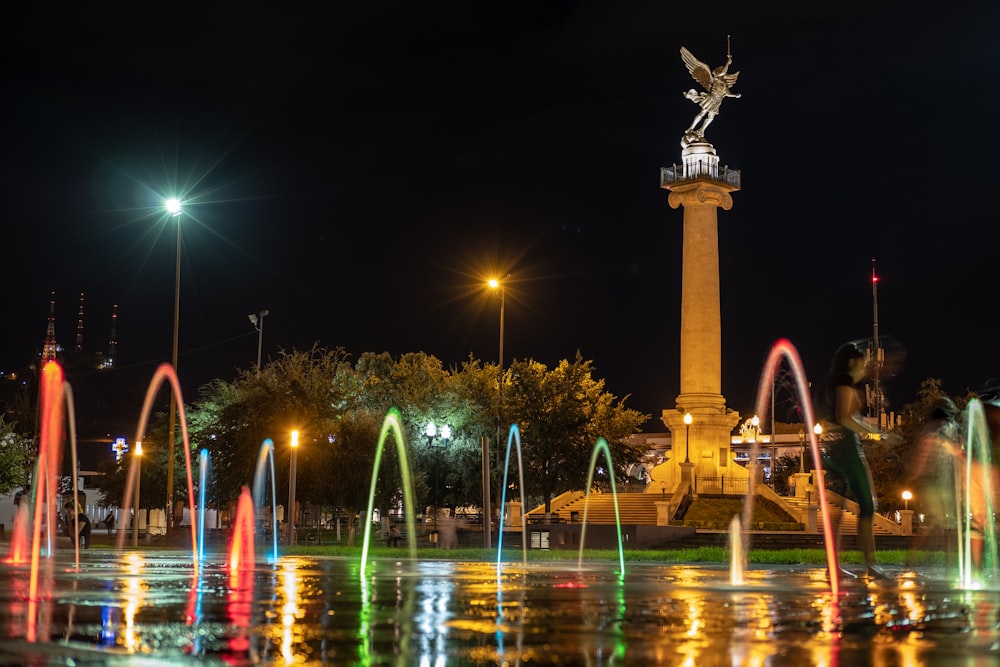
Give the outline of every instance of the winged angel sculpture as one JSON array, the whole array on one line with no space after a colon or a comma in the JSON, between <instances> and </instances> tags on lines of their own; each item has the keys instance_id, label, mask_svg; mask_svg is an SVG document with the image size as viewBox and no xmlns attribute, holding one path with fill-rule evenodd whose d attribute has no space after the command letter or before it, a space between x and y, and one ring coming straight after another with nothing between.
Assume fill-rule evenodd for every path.
<instances>
[{"instance_id":1,"label":"winged angel sculpture","mask_svg":"<svg viewBox=\"0 0 1000 667\"><path fill-rule=\"evenodd\" d=\"M727 73L732 62L731 52L727 52L725 65L712 69L698 59L686 48L682 46L679 52L690 74L706 90L702 92L692 88L683 95L700 105L701 109L684 135L681 145L686 146L696 142L704 141L705 130L718 114L723 100L728 97L739 98L740 94L730 93L739 76L739 72Z\"/></svg>"}]
</instances>

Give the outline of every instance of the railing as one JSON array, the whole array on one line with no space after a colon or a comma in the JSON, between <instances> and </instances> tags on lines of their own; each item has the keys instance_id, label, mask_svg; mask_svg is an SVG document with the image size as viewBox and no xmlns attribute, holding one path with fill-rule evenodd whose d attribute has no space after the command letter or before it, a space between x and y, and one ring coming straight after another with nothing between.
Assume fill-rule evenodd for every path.
<instances>
[{"instance_id":1,"label":"railing","mask_svg":"<svg viewBox=\"0 0 1000 667\"><path fill-rule=\"evenodd\" d=\"M746 495L749 491L749 478L719 477L698 477L696 476L694 480L694 492L700 494L742 495Z\"/></svg>"},{"instance_id":2,"label":"railing","mask_svg":"<svg viewBox=\"0 0 1000 667\"><path fill-rule=\"evenodd\" d=\"M674 164L669 167L661 167L661 187L701 178L717 181L739 189L741 185L741 178L740 171L702 162L698 162L687 165Z\"/></svg>"}]
</instances>

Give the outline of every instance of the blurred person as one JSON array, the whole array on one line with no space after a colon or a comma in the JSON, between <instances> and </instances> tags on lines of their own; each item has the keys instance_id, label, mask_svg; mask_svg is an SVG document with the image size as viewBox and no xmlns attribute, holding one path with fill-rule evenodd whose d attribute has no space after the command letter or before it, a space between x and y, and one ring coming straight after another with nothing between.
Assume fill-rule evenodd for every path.
<instances>
[{"instance_id":1,"label":"blurred person","mask_svg":"<svg viewBox=\"0 0 1000 667\"><path fill-rule=\"evenodd\" d=\"M948 549L949 545L944 540L945 532L958 528L958 519L961 514L958 504L961 498L962 480L965 464L965 458L960 445L961 437L958 421L959 411L954 402L946 396L941 396L934 401L930 407L924 423L917 435L912 456L907 469L906 479L912 486L916 497L920 499L920 505L927 528L927 535L921 535L918 541L921 545L930 537L932 547Z\"/></svg>"},{"instance_id":2,"label":"blurred person","mask_svg":"<svg viewBox=\"0 0 1000 667\"><path fill-rule=\"evenodd\" d=\"M76 539L81 549L89 549L92 529L91 521L88 516L76 505L76 525L74 522L73 511L74 513L74 502L71 500L64 503L64 520L66 527L67 534L72 538L75 525L78 529L75 540Z\"/></svg>"},{"instance_id":3,"label":"blurred person","mask_svg":"<svg viewBox=\"0 0 1000 667\"><path fill-rule=\"evenodd\" d=\"M836 351L830 365L828 375L821 389L820 406L826 418L835 425L826 441L824 460L824 469L835 473L843 479L848 491L859 507L857 538L868 576L875 578L889 578L879 566L876 559L873 526L876 503L871 472L863 451L861 435L877 434L881 437L887 437L865 422L862 416L862 394L857 385L869 372L865 350L855 343L847 343ZM839 523L838 519L838 546L839 550Z\"/></svg>"}]
</instances>

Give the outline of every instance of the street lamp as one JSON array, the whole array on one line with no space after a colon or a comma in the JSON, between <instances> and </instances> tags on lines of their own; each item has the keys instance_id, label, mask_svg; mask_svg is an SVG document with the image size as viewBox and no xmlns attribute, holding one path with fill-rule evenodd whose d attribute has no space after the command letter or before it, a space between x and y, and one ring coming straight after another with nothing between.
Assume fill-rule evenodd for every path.
<instances>
[{"instance_id":1,"label":"street lamp","mask_svg":"<svg viewBox=\"0 0 1000 667\"><path fill-rule=\"evenodd\" d=\"M291 445L289 481L289 500L287 512L288 516L288 544L291 545L295 544L295 506L297 471L297 453L299 441L299 431L294 429L291 433Z\"/></svg>"},{"instance_id":2,"label":"street lamp","mask_svg":"<svg viewBox=\"0 0 1000 667\"><path fill-rule=\"evenodd\" d=\"M496 440L498 458L500 453L502 432L503 410L503 392L504 354L505 290L503 282L496 278L490 278L487 283L492 290L499 290L500 302L499 336L498 375L498 402ZM491 520L488 441L483 440L483 447L484 526L484 543L486 548L491 548ZM504 278L510 278L509 274Z\"/></svg>"},{"instance_id":3,"label":"street lamp","mask_svg":"<svg viewBox=\"0 0 1000 667\"><path fill-rule=\"evenodd\" d=\"M133 523L132 546L137 548L138 544L138 540L140 497L141 467L142 446L141 442L137 442L134 452L136 459L135 503L135 507Z\"/></svg>"},{"instance_id":4,"label":"street lamp","mask_svg":"<svg viewBox=\"0 0 1000 667\"><path fill-rule=\"evenodd\" d=\"M908 510L908 503L913 497L912 493L908 490L904 490L901 495L904 502L904 510Z\"/></svg>"},{"instance_id":5,"label":"street lamp","mask_svg":"<svg viewBox=\"0 0 1000 667\"><path fill-rule=\"evenodd\" d=\"M442 425L439 430L433 421L427 424L424 434L427 437L428 447L444 449L447 447L447 442L451 435L451 429L449 425ZM438 502L438 472L439 462L435 456L434 469L433 529L437 532ZM440 437L441 445L435 445L435 436Z\"/></svg>"},{"instance_id":6,"label":"street lamp","mask_svg":"<svg viewBox=\"0 0 1000 667\"><path fill-rule=\"evenodd\" d=\"M259 334L257 357L257 374L260 375L262 354L263 318L269 314L269 310L265 309L258 313L248 315L249 320Z\"/></svg>"},{"instance_id":7,"label":"street lamp","mask_svg":"<svg viewBox=\"0 0 1000 667\"><path fill-rule=\"evenodd\" d=\"M686 433L685 442L685 463L690 463L689 454L689 436L690 426L693 422L693 418L689 411L684 415L683 419L685 426Z\"/></svg>"},{"instance_id":8,"label":"street lamp","mask_svg":"<svg viewBox=\"0 0 1000 667\"><path fill-rule=\"evenodd\" d=\"M183 211L183 205L180 199L172 197L165 200L164 205L165 209L170 216L177 218L176 228L175 281L174 312L172 350L172 367L177 373L178 359L179 314L182 240L180 215ZM174 392L170 391L168 438L167 504L169 514L166 524L166 528L168 539L173 533L173 526L174 510L173 506L175 431L177 406Z\"/></svg>"},{"instance_id":9,"label":"street lamp","mask_svg":"<svg viewBox=\"0 0 1000 667\"><path fill-rule=\"evenodd\" d=\"M805 432L801 427L798 434L800 445L800 468L799 472L804 474L804 452Z\"/></svg>"}]
</instances>

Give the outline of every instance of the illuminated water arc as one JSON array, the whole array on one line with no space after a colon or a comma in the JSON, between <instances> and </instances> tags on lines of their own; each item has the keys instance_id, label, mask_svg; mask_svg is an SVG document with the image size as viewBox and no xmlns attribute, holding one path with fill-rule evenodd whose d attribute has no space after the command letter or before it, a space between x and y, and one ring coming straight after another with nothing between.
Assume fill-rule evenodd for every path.
<instances>
[{"instance_id":1,"label":"illuminated water arc","mask_svg":"<svg viewBox=\"0 0 1000 667\"><path fill-rule=\"evenodd\" d=\"M509 429L503 475L503 488L501 497L500 514L497 547L497 574L499 578L501 571L502 545L503 538L504 508L506 504L506 494L508 486L508 474L512 442L516 442L521 503L522 555L522 565L526 567L527 559L527 539L528 535L527 528L526 503L524 485L522 451L519 427L512 423Z\"/></svg>"},{"instance_id":2,"label":"illuminated water arc","mask_svg":"<svg viewBox=\"0 0 1000 667\"><path fill-rule=\"evenodd\" d=\"M593 482L593 475L598 456L602 450L606 459L614 507L620 566L619 579L623 580L625 576L625 567L620 515L613 463L609 446L605 437L599 437L593 449L588 471L578 559L578 570L582 570L583 553L585 544L590 495Z\"/></svg>"},{"instance_id":3,"label":"illuminated water arc","mask_svg":"<svg viewBox=\"0 0 1000 667\"><path fill-rule=\"evenodd\" d=\"M29 578L28 611L26 640L33 643L37 637L37 611L43 510L49 519L46 524L47 562L46 575L51 574L51 561L56 523L55 498L55 477L59 474L61 454L61 429L63 414L63 370L57 363L50 361L43 366L40 389L39 447L32 492L32 505L34 509L32 519L31 569Z\"/></svg>"},{"instance_id":4,"label":"illuminated water arc","mask_svg":"<svg viewBox=\"0 0 1000 667\"><path fill-rule=\"evenodd\" d=\"M272 540L271 563L276 563L278 559L278 538L276 488L274 460L274 444L272 439L268 438L263 441L260 449L256 466L253 485L253 497L255 513L259 513L265 499L265 476L269 471L271 491L271 536Z\"/></svg>"},{"instance_id":5,"label":"illuminated water arc","mask_svg":"<svg viewBox=\"0 0 1000 667\"><path fill-rule=\"evenodd\" d=\"M191 452L187 421L179 381L176 372L170 364L164 363L159 366L149 385L143 405L137 430L136 442L142 441L157 393L165 380L169 382L171 390L175 396L182 436L188 491L188 504L191 505L194 498ZM198 541L197 528L193 520L191 524L192 554L194 561L194 572L196 579L199 570L198 555ZM123 514L127 516L131 508L132 484L126 486L122 507ZM120 551L124 545L125 531L119 533L117 547ZM137 457L133 457L130 475L131 480L137 464ZM138 526L138 508L136 508L135 521ZM168 437L173 438L175 434L168 434ZM169 515L167 521L173 520Z\"/></svg>"},{"instance_id":6,"label":"illuminated water arc","mask_svg":"<svg viewBox=\"0 0 1000 667\"><path fill-rule=\"evenodd\" d=\"M17 507L14 518L8 556L4 561L9 564L23 564L30 561L29 531L28 527L31 522L28 498L24 497Z\"/></svg>"},{"instance_id":7,"label":"illuminated water arc","mask_svg":"<svg viewBox=\"0 0 1000 667\"><path fill-rule=\"evenodd\" d=\"M231 587L238 587L245 588L246 578L242 575L247 571L252 571L255 565L254 546L254 526L255 522L252 497L249 489L243 486L238 501L234 525L232 543L229 556L230 580Z\"/></svg>"},{"instance_id":8,"label":"illuminated water arc","mask_svg":"<svg viewBox=\"0 0 1000 667\"><path fill-rule=\"evenodd\" d=\"M818 437L812 427L816 422L811 398L808 389L809 385L797 350L788 339L779 339L773 344L764 366L758 386L755 414L765 414L769 404L771 388L777 368L783 359L787 362L795 379L804 421L810 427L805 429L808 433L810 448L815 466L815 477L813 485L816 490L817 502L820 507L829 577L833 599L837 601L839 594L839 572L838 559L827 500ZM752 469L748 481L748 489L742 517L743 543L744 554L749 553L750 543L748 528L751 524L755 490L756 474ZM755 438L751 447L750 461L755 464L757 460L758 444Z\"/></svg>"},{"instance_id":9,"label":"illuminated water arc","mask_svg":"<svg viewBox=\"0 0 1000 667\"><path fill-rule=\"evenodd\" d=\"M983 539L981 559L981 569L983 574L995 575L1000 562L998 554L996 522L992 519L995 511L993 489L991 442L981 400L973 398L966 407L965 450L965 480L964 503L960 524L959 581L963 589L978 586L975 578L971 539L974 508L981 505ZM972 489L974 481L978 482L977 495L973 495Z\"/></svg>"},{"instance_id":10,"label":"illuminated water arc","mask_svg":"<svg viewBox=\"0 0 1000 667\"><path fill-rule=\"evenodd\" d=\"M744 576L746 557L744 553L742 539L742 527L739 515L734 515L730 523L729 535L730 539L730 583L735 586L739 586L745 583Z\"/></svg>"},{"instance_id":11,"label":"illuminated water arc","mask_svg":"<svg viewBox=\"0 0 1000 667\"><path fill-rule=\"evenodd\" d=\"M384 419L377 444L372 474L361 557L360 576L365 577L371 538L372 521L374 510L374 500L384 444L390 432L394 435L402 480L404 497L404 514L407 530L407 540L411 559L416 559L416 528L414 518L414 500L411 475L401 424L400 412L395 408L391 408Z\"/></svg>"},{"instance_id":12,"label":"illuminated water arc","mask_svg":"<svg viewBox=\"0 0 1000 667\"><path fill-rule=\"evenodd\" d=\"M63 381L63 391L69 436L71 459L71 472L73 495L73 518L74 526L73 537L75 561L75 566L78 571L80 564L79 559L79 519L80 509L78 505L79 491L78 472L77 439L75 420L75 404L70 384ZM57 475L62 473L58 470Z\"/></svg>"},{"instance_id":13,"label":"illuminated water arc","mask_svg":"<svg viewBox=\"0 0 1000 667\"><path fill-rule=\"evenodd\" d=\"M199 453L199 484L197 514L192 511L192 521L197 521L198 547L198 562L203 565L204 561L205 528L206 498L210 467L210 459L207 449L201 449Z\"/></svg>"}]
</instances>

